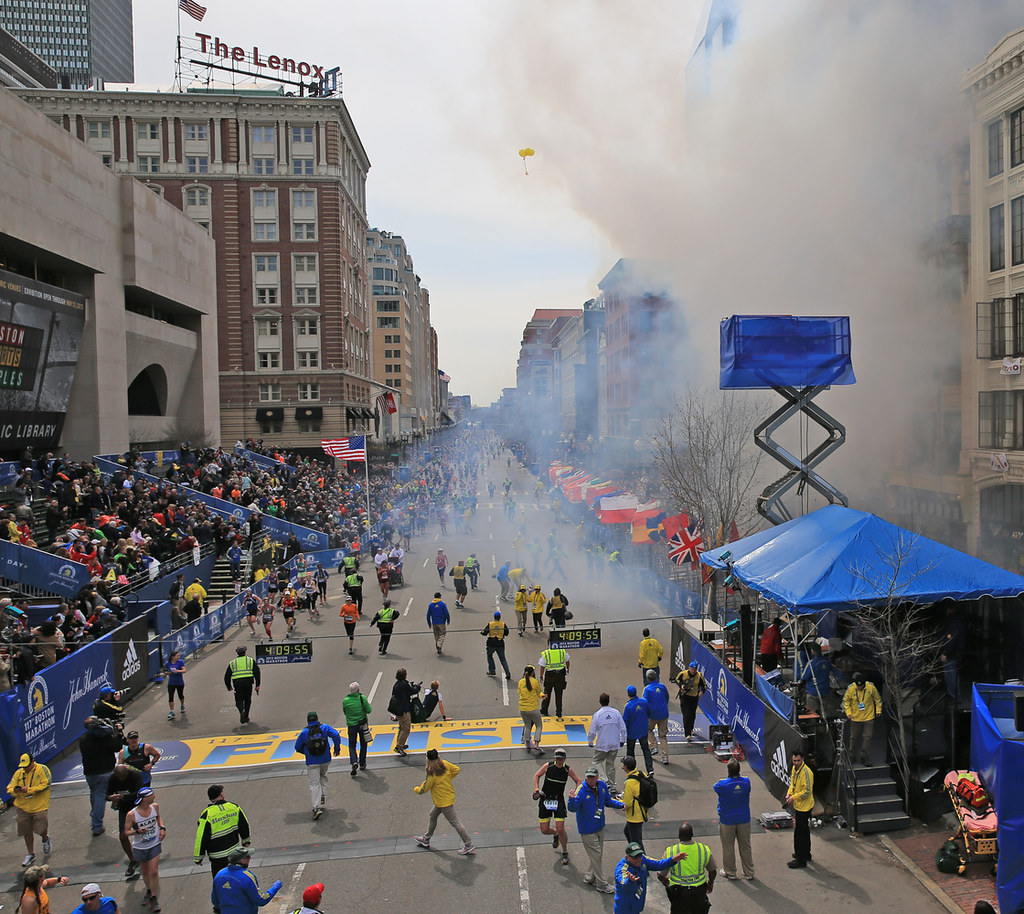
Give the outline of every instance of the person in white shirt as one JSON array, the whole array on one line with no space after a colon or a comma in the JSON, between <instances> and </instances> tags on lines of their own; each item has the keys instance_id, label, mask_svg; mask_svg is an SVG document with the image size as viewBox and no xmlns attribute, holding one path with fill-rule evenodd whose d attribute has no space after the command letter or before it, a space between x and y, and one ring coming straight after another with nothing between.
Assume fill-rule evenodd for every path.
<instances>
[{"instance_id":1,"label":"person in white shirt","mask_svg":"<svg viewBox=\"0 0 1024 914\"><path fill-rule=\"evenodd\" d=\"M599 769L603 764L605 773L604 777L611 793L617 793L615 781L616 756L619 750L625 743L627 736L626 726L621 713L610 705L610 697L607 692L599 696L600 707L593 716L588 733L588 743L594 750L593 765Z\"/></svg>"}]
</instances>

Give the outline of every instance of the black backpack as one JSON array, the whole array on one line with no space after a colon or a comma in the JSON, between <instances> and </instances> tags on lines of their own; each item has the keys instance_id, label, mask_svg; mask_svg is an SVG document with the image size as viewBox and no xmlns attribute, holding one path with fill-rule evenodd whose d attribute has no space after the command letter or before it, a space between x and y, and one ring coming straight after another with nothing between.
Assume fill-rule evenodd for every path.
<instances>
[{"instance_id":1,"label":"black backpack","mask_svg":"<svg viewBox=\"0 0 1024 914\"><path fill-rule=\"evenodd\" d=\"M307 750L311 755L318 756L323 754L328 751L329 743L326 734L321 730L321 725L318 723L310 726L307 744Z\"/></svg>"},{"instance_id":2,"label":"black backpack","mask_svg":"<svg viewBox=\"0 0 1024 914\"><path fill-rule=\"evenodd\" d=\"M638 781L638 801L645 810L649 810L657 804L658 800L658 789L657 784L654 778L638 771L634 774L628 776Z\"/></svg>"}]
</instances>

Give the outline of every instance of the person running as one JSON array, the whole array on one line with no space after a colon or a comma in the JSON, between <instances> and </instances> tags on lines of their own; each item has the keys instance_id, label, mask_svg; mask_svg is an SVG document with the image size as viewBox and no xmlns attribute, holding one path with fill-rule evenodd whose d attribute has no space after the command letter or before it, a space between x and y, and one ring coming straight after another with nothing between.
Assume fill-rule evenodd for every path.
<instances>
[{"instance_id":1,"label":"person running","mask_svg":"<svg viewBox=\"0 0 1024 914\"><path fill-rule=\"evenodd\" d=\"M660 662L664 654L663 648L656 638L652 637L648 628L644 628L642 640L639 647L638 658L638 666L646 678L647 670L654 670L656 678L660 678Z\"/></svg>"},{"instance_id":2,"label":"person running","mask_svg":"<svg viewBox=\"0 0 1024 914\"><path fill-rule=\"evenodd\" d=\"M560 589L556 587L553 591L552 597L547 601L546 610L547 615L552 621L554 627L564 628L567 621L567 610L569 603L568 598L563 595Z\"/></svg>"},{"instance_id":3,"label":"person running","mask_svg":"<svg viewBox=\"0 0 1024 914\"><path fill-rule=\"evenodd\" d=\"M247 589L243 598L243 611L251 632L253 638L257 637L255 626L258 618L260 605L260 599L253 594L251 589Z\"/></svg>"},{"instance_id":4,"label":"person running","mask_svg":"<svg viewBox=\"0 0 1024 914\"><path fill-rule=\"evenodd\" d=\"M428 830L422 835L414 837L418 845L429 849L431 838L435 830L438 817L443 814L449 823L459 835L463 843L458 853L465 856L475 853L475 847L468 832L459 820L454 804L456 797L452 781L460 772L460 766L441 759L436 749L429 749L426 754L426 776L423 783L413 788L418 796L429 791L433 802L429 818Z\"/></svg>"},{"instance_id":5,"label":"person running","mask_svg":"<svg viewBox=\"0 0 1024 914\"><path fill-rule=\"evenodd\" d=\"M447 568L448 560L443 549L438 549L436 554L435 563L440 583L441 588L444 589L444 579Z\"/></svg>"},{"instance_id":6,"label":"person running","mask_svg":"<svg viewBox=\"0 0 1024 914\"><path fill-rule=\"evenodd\" d=\"M486 654L488 667L487 676L496 676L494 656L497 655L505 674L505 679L510 681L511 677L505 654L505 640L508 636L509 632L508 626L502 621L500 610L494 610L493 620L481 630L481 635L486 637Z\"/></svg>"},{"instance_id":7,"label":"person running","mask_svg":"<svg viewBox=\"0 0 1024 914\"><path fill-rule=\"evenodd\" d=\"M428 605L426 616L427 625L433 630L436 651L438 655L442 654L442 649L446 634L447 626L451 620L449 611L439 592L435 592L433 600Z\"/></svg>"},{"instance_id":8,"label":"person running","mask_svg":"<svg viewBox=\"0 0 1024 914\"><path fill-rule=\"evenodd\" d=\"M128 812L125 821L124 835L131 842L133 859L140 866L146 890L143 902L149 904L151 911L157 914L162 910L158 900L159 892L159 860L162 850L162 841L166 834L166 829L163 824L158 805L155 801L155 791L147 786L139 791L135 808Z\"/></svg>"},{"instance_id":9,"label":"person running","mask_svg":"<svg viewBox=\"0 0 1024 914\"><path fill-rule=\"evenodd\" d=\"M357 777L357 770L366 770L367 748L367 731L369 727L368 716L373 709L362 693L359 682L353 682L349 684L348 694L341 705L346 721L350 763L352 777ZM359 746L358 759L356 750L357 742Z\"/></svg>"},{"instance_id":10,"label":"person running","mask_svg":"<svg viewBox=\"0 0 1024 914\"><path fill-rule=\"evenodd\" d=\"M554 752L554 761L545 764L534 774L534 789L533 798L538 801L539 828L544 835L553 835L552 846L557 849L561 844L561 862L564 866L569 864L568 840L564 825L567 812L565 801L565 788L570 777L578 788L582 781L566 763L567 754L565 748L559 747Z\"/></svg>"},{"instance_id":11,"label":"person running","mask_svg":"<svg viewBox=\"0 0 1024 914\"><path fill-rule=\"evenodd\" d=\"M649 721L649 732L653 734L661 750L661 762L666 765L669 763L668 724L669 711L668 706L669 695L666 687L657 680L657 675L653 670L649 670L646 675L647 683L644 689L643 696L648 705Z\"/></svg>"},{"instance_id":12,"label":"person running","mask_svg":"<svg viewBox=\"0 0 1024 914\"><path fill-rule=\"evenodd\" d=\"M389 594L390 584L390 578L391 572L389 563L386 560L376 567L376 574L381 592L383 597L387 598Z\"/></svg>"},{"instance_id":13,"label":"person running","mask_svg":"<svg viewBox=\"0 0 1024 914\"><path fill-rule=\"evenodd\" d=\"M268 639L268 640L273 641L272 626L276 609L275 605L269 597L263 599L260 604L261 620Z\"/></svg>"},{"instance_id":14,"label":"person running","mask_svg":"<svg viewBox=\"0 0 1024 914\"><path fill-rule=\"evenodd\" d=\"M327 596L327 586L329 578L329 574L322 564L318 562L317 567L314 573L314 579L318 588L319 596L321 602L326 602Z\"/></svg>"},{"instance_id":15,"label":"person running","mask_svg":"<svg viewBox=\"0 0 1024 914\"><path fill-rule=\"evenodd\" d=\"M349 647L348 652L350 655L354 654L354 638L356 623L360 617L359 612L359 608L353 599L350 594L348 598L342 606L339 615L342 619L344 624L345 630L349 640Z\"/></svg>"},{"instance_id":16,"label":"person running","mask_svg":"<svg viewBox=\"0 0 1024 914\"><path fill-rule=\"evenodd\" d=\"M463 608L465 604L465 600L468 594L466 570L464 560L460 559L449 573L453 580L456 593L456 597L455 606Z\"/></svg>"},{"instance_id":17,"label":"person running","mask_svg":"<svg viewBox=\"0 0 1024 914\"><path fill-rule=\"evenodd\" d=\"M308 711L307 716L307 725L298 735L294 744L294 752L305 756L306 771L312 806L312 819L317 820L323 815L326 803L328 783L327 773L331 762L332 748L334 757L340 756L340 733L334 728L320 722L316 711Z\"/></svg>"},{"instance_id":18,"label":"person running","mask_svg":"<svg viewBox=\"0 0 1024 914\"><path fill-rule=\"evenodd\" d=\"M708 685L703 675L698 668L697 661L691 661L688 667L677 675L675 681L678 687L678 696L683 720L684 732L687 743L692 741L696 717L700 698L707 691Z\"/></svg>"},{"instance_id":19,"label":"person running","mask_svg":"<svg viewBox=\"0 0 1024 914\"><path fill-rule=\"evenodd\" d=\"M543 593L539 584L537 584L527 597L529 605L530 603L533 620L534 632L541 632L544 628L543 615L546 607L547 599Z\"/></svg>"},{"instance_id":20,"label":"person running","mask_svg":"<svg viewBox=\"0 0 1024 914\"><path fill-rule=\"evenodd\" d=\"M167 688L169 710L167 719L172 721L175 717L175 692L178 696L180 701L180 711L182 716L186 716L184 692L184 674L186 670L186 666L179 650L173 650L169 656L166 667L168 675Z\"/></svg>"},{"instance_id":21,"label":"person running","mask_svg":"<svg viewBox=\"0 0 1024 914\"><path fill-rule=\"evenodd\" d=\"M370 623L371 627L378 626L379 638L378 653L383 656L387 654L387 650L393 631L394 625L398 612L393 608L389 599L384 599L382 608L374 616Z\"/></svg>"},{"instance_id":22,"label":"person running","mask_svg":"<svg viewBox=\"0 0 1024 914\"><path fill-rule=\"evenodd\" d=\"M129 765L142 773L144 786L148 788L151 784L151 771L163 754L156 746L141 741L137 730L131 730L126 735L126 745L119 751L118 763Z\"/></svg>"},{"instance_id":23,"label":"person running","mask_svg":"<svg viewBox=\"0 0 1024 914\"><path fill-rule=\"evenodd\" d=\"M311 623L314 619L314 615L318 619L320 615L317 605L319 595L319 591L315 580L312 573L307 573L302 587L302 594L308 614L308 618Z\"/></svg>"},{"instance_id":24,"label":"person running","mask_svg":"<svg viewBox=\"0 0 1024 914\"><path fill-rule=\"evenodd\" d=\"M524 724L522 735L522 741L526 750L536 752L539 757L546 753L540 746L543 729L543 718L540 711L541 685L537 679L534 666L528 664L524 669L523 677L518 683L519 710Z\"/></svg>"}]
</instances>

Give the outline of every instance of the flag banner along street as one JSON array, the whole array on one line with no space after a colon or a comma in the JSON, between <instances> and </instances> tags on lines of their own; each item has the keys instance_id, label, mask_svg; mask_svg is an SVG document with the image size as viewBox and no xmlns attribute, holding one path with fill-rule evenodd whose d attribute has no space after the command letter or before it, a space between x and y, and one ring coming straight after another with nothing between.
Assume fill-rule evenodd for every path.
<instances>
[{"instance_id":1,"label":"flag banner along street","mask_svg":"<svg viewBox=\"0 0 1024 914\"><path fill-rule=\"evenodd\" d=\"M347 438L322 440L322 449L329 455L345 460L366 461L366 444L364 436L354 436Z\"/></svg>"}]
</instances>

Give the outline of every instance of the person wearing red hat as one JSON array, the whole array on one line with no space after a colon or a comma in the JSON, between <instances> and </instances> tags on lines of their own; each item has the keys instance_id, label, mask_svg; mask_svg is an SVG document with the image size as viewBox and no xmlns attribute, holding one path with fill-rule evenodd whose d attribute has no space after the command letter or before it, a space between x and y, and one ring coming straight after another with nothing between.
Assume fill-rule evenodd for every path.
<instances>
[{"instance_id":1,"label":"person wearing red hat","mask_svg":"<svg viewBox=\"0 0 1024 914\"><path fill-rule=\"evenodd\" d=\"M307 887L304 891L302 897L303 903L302 907L296 910L293 914L322 914L319 908L326 887L321 882Z\"/></svg>"}]
</instances>

